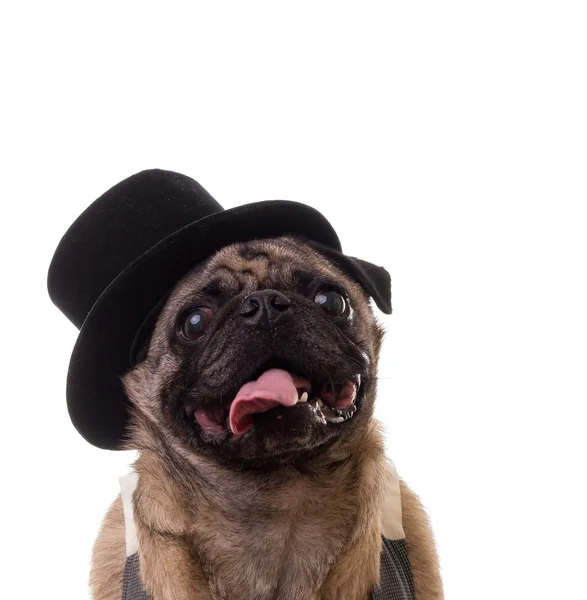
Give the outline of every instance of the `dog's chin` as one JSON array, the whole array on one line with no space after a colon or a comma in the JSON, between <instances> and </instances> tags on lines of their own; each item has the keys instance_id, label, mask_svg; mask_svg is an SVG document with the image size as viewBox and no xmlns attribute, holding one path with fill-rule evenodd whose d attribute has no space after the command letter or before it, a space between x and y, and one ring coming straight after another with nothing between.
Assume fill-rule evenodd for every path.
<instances>
[{"instance_id":1,"label":"dog's chin","mask_svg":"<svg viewBox=\"0 0 587 600\"><path fill-rule=\"evenodd\" d=\"M257 368L252 375L231 388L220 391L215 398L200 399L196 407L191 404L183 408L183 415L178 415L181 425L183 439L193 451L206 454L221 462L240 468L268 468L294 464L302 464L326 450L353 428L363 405L367 375L364 369L356 373L330 372L327 376L311 378L292 365L270 361Z\"/></svg>"}]
</instances>

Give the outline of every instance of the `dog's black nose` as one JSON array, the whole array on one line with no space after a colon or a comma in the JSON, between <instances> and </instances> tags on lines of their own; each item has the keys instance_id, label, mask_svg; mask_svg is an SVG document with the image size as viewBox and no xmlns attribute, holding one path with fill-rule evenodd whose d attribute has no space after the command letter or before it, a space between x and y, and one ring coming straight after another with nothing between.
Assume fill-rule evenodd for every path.
<instances>
[{"instance_id":1,"label":"dog's black nose","mask_svg":"<svg viewBox=\"0 0 587 600\"><path fill-rule=\"evenodd\" d=\"M247 324L256 326L264 322L271 325L290 307L291 303L289 299L282 293L278 291L269 289L254 292L249 295L243 300L240 310L240 315L245 318Z\"/></svg>"}]
</instances>

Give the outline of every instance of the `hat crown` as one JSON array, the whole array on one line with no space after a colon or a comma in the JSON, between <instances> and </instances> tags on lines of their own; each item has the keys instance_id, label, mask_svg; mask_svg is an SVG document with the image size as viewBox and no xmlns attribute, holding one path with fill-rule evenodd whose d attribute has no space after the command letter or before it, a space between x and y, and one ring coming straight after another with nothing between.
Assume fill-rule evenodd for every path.
<instances>
[{"instance_id":1,"label":"hat crown","mask_svg":"<svg viewBox=\"0 0 587 600\"><path fill-rule=\"evenodd\" d=\"M140 172L115 185L96 200L80 215L63 236L55 252L49 269L48 286L50 297L57 306L79 329L93 306L102 293L119 274L145 252L170 235L188 224L223 210L222 206L196 181L186 176L175 172L154 169Z\"/></svg>"}]
</instances>

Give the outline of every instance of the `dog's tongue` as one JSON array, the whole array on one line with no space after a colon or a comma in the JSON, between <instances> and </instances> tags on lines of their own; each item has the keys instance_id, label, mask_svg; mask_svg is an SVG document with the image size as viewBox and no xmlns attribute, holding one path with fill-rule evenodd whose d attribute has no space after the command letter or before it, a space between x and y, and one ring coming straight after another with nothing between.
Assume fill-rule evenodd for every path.
<instances>
[{"instance_id":1,"label":"dog's tongue","mask_svg":"<svg viewBox=\"0 0 587 600\"><path fill-rule=\"evenodd\" d=\"M306 391L310 392L310 382L302 378L280 369L272 369L265 372L256 380L244 384L238 392L231 406L229 416L230 428L234 434L243 434L252 426L253 414L267 411L276 406L281 405L287 407L295 405L298 400L298 395Z\"/></svg>"}]
</instances>

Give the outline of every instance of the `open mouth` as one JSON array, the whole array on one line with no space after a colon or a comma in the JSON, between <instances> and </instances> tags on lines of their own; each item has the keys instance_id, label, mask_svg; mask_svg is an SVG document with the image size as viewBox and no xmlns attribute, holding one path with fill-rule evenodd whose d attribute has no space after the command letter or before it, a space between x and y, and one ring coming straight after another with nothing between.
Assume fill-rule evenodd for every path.
<instances>
[{"instance_id":1,"label":"open mouth","mask_svg":"<svg viewBox=\"0 0 587 600\"><path fill-rule=\"evenodd\" d=\"M351 418L357 410L356 401L361 381L360 375L356 375L350 379L340 383L332 382L325 383L312 381L282 368L271 368L261 371L255 379L244 384L238 391L232 401L225 406L218 405L214 407L199 407L192 413L199 425L207 432L223 433L229 431L236 435L243 435L253 427L254 415L266 412L265 418L275 418L276 423L288 416L289 411L308 411L311 418L324 425L341 423Z\"/></svg>"}]
</instances>

